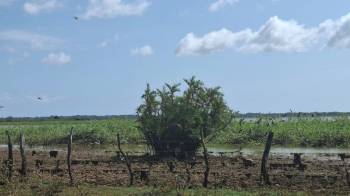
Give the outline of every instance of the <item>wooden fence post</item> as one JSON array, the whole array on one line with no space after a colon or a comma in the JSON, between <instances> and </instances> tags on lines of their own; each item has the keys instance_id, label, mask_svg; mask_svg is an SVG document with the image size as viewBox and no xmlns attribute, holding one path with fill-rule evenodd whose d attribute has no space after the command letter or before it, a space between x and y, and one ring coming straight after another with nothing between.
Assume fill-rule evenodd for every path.
<instances>
[{"instance_id":1,"label":"wooden fence post","mask_svg":"<svg viewBox=\"0 0 350 196\"><path fill-rule=\"evenodd\" d=\"M270 131L268 134L267 140L265 146L264 152L262 157L261 168L261 178L266 185L270 185L271 184L269 178L268 172L266 166L268 159L271 146L273 137L273 132Z\"/></svg>"},{"instance_id":2,"label":"wooden fence post","mask_svg":"<svg viewBox=\"0 0 350 196\"><path fill-rule=\"evenodd\" d=\"M25 137L23 132L21 132L20 135L20 142L19 140L20 146L21 162L21 175L23 176L27 176L27 163L25 153Z\"/></svg>"},{"instance_id":3,"label":"wooden fence post","mask_svg":"<svg viewBox=\"0 0 350 196\"><path fill-rule=\"evenodd\" d=\"M130 161L129 160L127 155L122 151L120 143L120 137L118 132L117 137L117 143L118 149L124 160L125 160L126 164L129 174L129 186L133 185L133 178L134 178L132 170Z\"/></svg>"},{"instance_id":4,"label":"wooden fence post","mask_svg":"<svg viewBox=\"0 0 350 196\"><path fill-rule=\"evenodd\" d=\"M8 177L10 181L12 177L13 163L13 147L10 134L9 131L6 131L7 136L8 140L8 158L7 163L8 173Z\"/></svg>"},{"instance_id":5,"label":"wooden fence post","mask_svg":"<svg viewBox=\"0 0 350 196\"><path fill-rule=\"evenodd\" d=\"M73 185L73 178L71 170L71 159L72 147L73 127L72 127L70 131L70 133L68 139L68 145L67 160L68 171L70 180L70 184Z\"/></svg>"},{"instance_id":6,"label":"wooden fence post","mask_svg":"<svg viewBox=\"0 0 350 196\"><path fill-rule=\"evenodd\" d=\"M208 154L206 146L204 139L204 134L202 129L201 131L201 141L203 149L203 156L205 164L204 178L203 183L203 187L207 188L208 184L208 178L210 169L209 165Z\"/></svg>"},{"instance_id":7,"label":"wooden fence post","mask_svg":"<svg viewBox=\"0 0 350 196\"><path fill-rule=\"evenodd\" d=\"M337 155L342 159L340 160L342 160L345 173L345 180L348 186L349 188L350 186L350 176L349 172L347 168L347 164L345 159L346 157L345 153L341 153Z\"/></svg>"}]
</instances>

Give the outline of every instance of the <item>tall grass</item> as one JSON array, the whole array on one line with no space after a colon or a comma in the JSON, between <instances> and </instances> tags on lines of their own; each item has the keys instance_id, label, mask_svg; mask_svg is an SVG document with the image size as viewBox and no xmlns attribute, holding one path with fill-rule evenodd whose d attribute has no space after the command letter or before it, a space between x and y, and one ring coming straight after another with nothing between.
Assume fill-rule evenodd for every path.
<instances>
[{"instance_id":1,"label":"tall grass","mask_svg":"<svg viewBox=\"0 0 350 196\"><path fill-rule=\"evenodd\" d=\"M271 129L274 133L273 145L288 146L327 147L350 147L350 118L342 118L329 119L313 118L297 118L285 120L279 119L273 120L273 125L268 125L268 119L249 121L244 121L236 120L224 130L216 134L211 143L216 144L256 145L262 145L265 140L266 133ZM92 143L107 144L115 143L115 135L119 132L123 139L122 143L144 143L142 134L138 129L137 123L131 119L117 119L99 120L57 120L10 122L0 122L0 143L6 143L5 130L10 131L15 140L18 138L20 130L25 132L27 144L38 145L48 145L64 143L64 140L68 133L71 127L74 127L74 142L88 144Z\"/></svg>"},{"instance_id":2,"label":"tall grass","mask_svg":"<svg viewBox=\"0 0 350 196\"><path fill-rule=\"evenodd\" d=\"M115 142L115 137L117 133L120 133L123 137L125 143L142 143L142 135L138 130L135 121L126 119L111 119L107 120L86 120L82 121L66 120L49 121L17 122L0 122L0 143L6 143L5 131L9 130L14 138L18 138L21 130L26 134L26 144L45 145L64 143L71 127L74 127L74 138L75 142L88 143L110 144Z\"/></svg>"},{"instance_id":3,"label":"tall grass","mask_svg":"<svg viewBox=\"0 0 350 196\"><path fill-rule=\"evenodd\" d=\"M256 121L252 122L241 122L243 123L236 122L232 123L230 127L221 133L218 133L215 139L216 143L248 144L262 144L265 138L266 133L270 130L274 132L274 138L273 142L275 145L288 146L293 146L324 147L350 147L350 120L347 118L323 119L319 118L295 118L297 119L283 120L274 120L272 124L268 125L267 120L262 120L260 123Z\"/></svg>"}]
</instances>

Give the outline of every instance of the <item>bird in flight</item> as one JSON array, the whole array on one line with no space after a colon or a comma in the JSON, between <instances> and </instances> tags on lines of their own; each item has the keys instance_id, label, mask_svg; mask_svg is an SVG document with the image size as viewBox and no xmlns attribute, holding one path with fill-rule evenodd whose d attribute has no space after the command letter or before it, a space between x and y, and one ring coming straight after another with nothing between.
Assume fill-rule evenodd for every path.
<instances>
[{"instance_id":1,"label":"bird in flight","mask_svg":"<svg viewBox=\"0 0 350 196\"><path fill-rule=\"evenodd\" d=\"M80 18L78 16L74 16L74 19L77 20Z\"/></svg>"},{"instance_id":2,"label":"bird in flight","mask_svg":"<svg viewBox=\"0 0 350 196\"><path fill-rule=\"evenodd\" d=\"M42 98L41 97L37 97L38 100L42 100Z\"/></svg>"}]
</instances>

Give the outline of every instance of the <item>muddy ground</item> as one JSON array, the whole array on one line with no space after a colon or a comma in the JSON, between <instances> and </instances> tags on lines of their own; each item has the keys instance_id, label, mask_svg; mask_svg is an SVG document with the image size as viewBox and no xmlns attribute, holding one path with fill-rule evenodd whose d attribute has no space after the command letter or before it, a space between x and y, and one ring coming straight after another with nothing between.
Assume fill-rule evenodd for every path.
<instances>
[{"instance_id":1,"label":"muddy ground","mask_svg":"<svg viewBox=\"0 0 350 196\"><path fill-rule=\"evenodd\" d=\"M346 168L350 169L349 165L350 157L348 160L346 154L343 160L338 154L305 154L301 155L301 164L295 162L293 154L270 154L268 165L271 186L294 190L346 192L350 190L347 180ZM131 160L133 172L135 176L134 185L139 186L149 185L158 187L167 185L187 188L201 186L203 181L204 161L199 154L194 160L182 162L170 159L164 160L157 160L151 157L143 155L133 155L129 152L129 159ZM116 151L82 149L78 151L73 151L72 160L72 170L75 183L89 183L99 185L127 186L129 181L129 176L128 171L123 160ZM261 155L257 154L223 153L210 156L210 165L209 186L213 188L227 187L238 189L250 189L261 187L260 174L260 164ZM66 152L62 150L56 151L57 155L53 152L45 150L32 150L28 149L26 152L29 176L38 176L44 180L55 177L69 180L68 175L66 161ZM14 174L13 178L19 178L19 171L21 163L19 151L15 149L14 154ZM3 148L0 152L0 160L2 164L1 175L6 172L5 162L7 158L7 150Z\"/></svg>"}]
</instances>

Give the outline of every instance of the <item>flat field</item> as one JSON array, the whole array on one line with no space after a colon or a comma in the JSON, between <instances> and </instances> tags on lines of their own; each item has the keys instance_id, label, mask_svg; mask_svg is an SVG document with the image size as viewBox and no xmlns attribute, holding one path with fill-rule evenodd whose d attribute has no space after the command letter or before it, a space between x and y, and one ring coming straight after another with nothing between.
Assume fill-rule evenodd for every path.
<instances>
[{"instance_id":1,"label":"flat field","mask_svg":"<svg viewBox=\"0 0 350 196\"><path fill-rule=\"evenodd\" d=\"M231 144L243 146L250 146L263 145L265 140L266 132L272 130L274 133L273 145L284 146L309 147L350 147L350 119L346 117L341 117L332 119L310 118L274 119L274 124L269 126L266 119L246 120L242 121L238 119L234 120L226 129L216 133L210 144ZM138 128L138 123L132 119L127 119L116 118L104 120L61 120L9 121L4 121L0 122L0 143L6 144L6 131L10 131L14 138L18 138L20 131L24 131L27 144L32 145L52 145L65 143L65 138L68 134L71 127L74 127L74 143L91 144L114 144L116 134L120 133L123 143L136 144L140 144L145 143L142 134Z\"/></svg>"},{"instance_id":2,"label":"flat field","mask_svg":"<svg viewBox=\"0 0 350 196\"><path fill-rule=\"evenodd\" d=\"M28 168L27 177L20 177L21 158L18 150L14 150L14 171L11 182L7 180L5 167L1 167L0 183L0 195L102 195L122 195L122 193L129 195L180 195L218 195L309 195L313 194L330 195L346 194L350 191L345 170L349 165L349 159L341 160L338 154L322 154L314 155L306 154L301 156L301 165L294 164L292 155L288 154L281 155L271 154L268 162L269 174L271 185L266 185L262 183L260 176L261 154L228 153L221 156L209 156L209 162L210 168L208 189L203 189L202 185L205 167L203 157L199 155L192 160L182 161L171 159L157 159L151 156L143 155L129 155L134 176L133 186L129 188L129 174L123 159L114 151L99 149L94 146L79 148L75 146L72 155L72 171L74 182L73 186L69 186L69 178L67 170L66 151L59 149L56 157L49 156L49 150L27 149L26 153ZM3 148L0 152L0 161L4 162L7 157L7 150Z\"/></svg>"}]
</instances>

